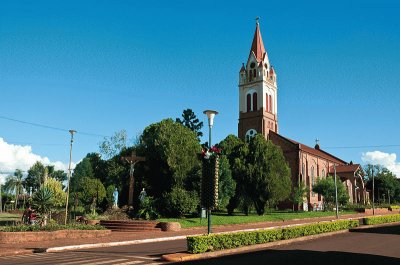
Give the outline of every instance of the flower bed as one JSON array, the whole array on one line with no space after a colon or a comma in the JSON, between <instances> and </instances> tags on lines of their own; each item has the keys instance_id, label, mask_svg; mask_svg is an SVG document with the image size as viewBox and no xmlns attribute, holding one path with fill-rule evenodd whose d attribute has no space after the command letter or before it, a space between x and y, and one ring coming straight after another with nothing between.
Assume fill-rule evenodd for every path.
<instances>
[{"instance_id":1,"label":"flower bed","mask_svg":"<svg viewBox=\"0 0 400 265\"><path fill-rule=\"evenodd\" d=\"M358 220L340 220L338 221L328 222L283 228L245 232L230 233L224 234L216 234L197 236L193 236L187 237L188 252L193 253L203 253L203 252L220 250L234 248L251 245L260 244L281 240L290 239L300 237L342 230L356 227L360 224Z\"/></svg>"},{"instance_id":2,"label":"flower bed","mask_svg":"<svg viewBox=\"0 0 400 265\"><path fill-rule=\"evenodd\" d=\"M364 218L364 224L367 225L371 225L388 223L395 222L400 222L400 214L394 214L396 215L392 215L380 216Z\"/></svg>"}]
</instances>

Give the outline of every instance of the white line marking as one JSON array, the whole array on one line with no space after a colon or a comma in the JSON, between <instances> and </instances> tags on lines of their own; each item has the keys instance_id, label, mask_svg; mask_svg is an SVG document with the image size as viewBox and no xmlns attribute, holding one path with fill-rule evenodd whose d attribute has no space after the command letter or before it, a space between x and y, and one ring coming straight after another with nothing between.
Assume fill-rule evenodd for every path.
<instances>
[{"instance_id":1,"label":"white line marking","mask_svg":"<svg viewBox=\"0 0 400 265\"><path fill-rule=\"evenodd\" d=\"M143 261L130 261L128 262L115 264L118 265L124 265L139 264L145 262Z\"/></svg>"}]
</instances>

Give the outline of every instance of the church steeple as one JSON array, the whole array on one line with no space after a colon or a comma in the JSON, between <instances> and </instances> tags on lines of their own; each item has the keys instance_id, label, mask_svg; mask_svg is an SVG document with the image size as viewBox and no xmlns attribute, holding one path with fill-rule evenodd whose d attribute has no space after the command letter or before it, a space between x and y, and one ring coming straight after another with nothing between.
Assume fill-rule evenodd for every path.
<instances>
[{"instance_id":1,"label":"church steeple","mask_svg":"<svg viewBox=\"0 0 400 265\"><path fill-rule=\"evenodd\" d=\"M256 28L255 30L251 48L249 56L249 59L253 52L256 59L258 63L259 62L263 61L264 57L265 55L266 57L266 51L263 42L262 37L260 32L259 19L257 16L256 21Z\"/></svg>"},{"instance_id":2,"label":"church steeple","mask_svg":"<svg viewBox=\"0 0 400 265\"><path fill-rule=\"evenodd\" d=\"M276 72L270 64L264 44L261 35L259 22L257 17L256 22L256 26L252 42L250 53L246 64L243 64L239 72L239 113L238 136L243 139L253 136L257 133L261 133L267 138L271 130L278 133L277 106L277 83Z\"/></svg>"}]
</instances>

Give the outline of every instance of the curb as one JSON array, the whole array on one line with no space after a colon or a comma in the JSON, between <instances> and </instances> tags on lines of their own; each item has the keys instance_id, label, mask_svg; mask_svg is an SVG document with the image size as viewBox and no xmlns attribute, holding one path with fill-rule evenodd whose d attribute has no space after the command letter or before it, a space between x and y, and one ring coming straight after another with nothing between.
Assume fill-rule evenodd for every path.
<instances>
[{"instance_id":1,"label":"curb","mask_svg":"<svg viewBox=\"0 0 400 265\"><path fill-rule=\"evenodd\" d=\"M324 237L327 237L340 234L348 233L350 229L345 229L347 230L343 230L332 232L315 235L299 237L297 238L272 242L261 244L254 245L231 249L221 250L212 252L208 252L199 254L181 253L166 254L162 256L162 260L173 262L178 262L198 260L229 255L242 253L265 249L267 248L284 245L290 244L292 243L306 241Z\"/></svg>"},{"instance_id":2,"label":"curb","mask_svg":"<svg viewBox=\"0 0 400 265\"><path fill-rule=\"evenodd\" d=\"M87 244L75 245L56 247L52 247L45 249L36 250L37 253L42 252L58 252L75 250L84 249L96 248L107 247L119 246L140 244L166 241L170 241L186 239L188 235L189 236L195 236L204 235L204 232L199 234L185 235L180 236L168 237L157 238L136 240L125 241L115 242L101 243ZM245 229L230 231L214 233L212 234L223 234L241 232L246 232L262 230L269 230L279 228L283 228L300 226L305 224L291 224L289 225L277 226L262 228L257 228ZM316 223L330 222L334 220L321 221ZM351 219L353 218L348 218Z\"/></svg>"}]
</instances>

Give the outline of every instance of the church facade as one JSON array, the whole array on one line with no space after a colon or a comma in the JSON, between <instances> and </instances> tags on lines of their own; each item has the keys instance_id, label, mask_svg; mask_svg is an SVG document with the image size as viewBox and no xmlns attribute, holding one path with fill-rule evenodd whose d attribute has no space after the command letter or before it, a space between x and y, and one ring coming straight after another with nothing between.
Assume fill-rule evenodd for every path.
<instances>
[{"instance_id":1,"label":"church facade","mask_svg":"<svg viewBox=\"0 0 400 265\"><path fill-rule=\"evenodd\" d=\"M318 178L324 178L329 175L333 175L336 170L337 178L345 187L349 195L351 203L358 203L365 204L368 199L363 178L363 172L361 166L357 164L348 163L341 159L321 149L318 143L313 148L280 135L278 131L278 93L277 76L275 71L269 60L261 35L259 22L257 21L250 52L246 64L243 64L239 72L239 111L238 134L239 138L246 140L259 133L263 134L265 138L281 148L291 170L292 182L294 186L298 186L302 181L307 189L307 194L305 202L298 207L304 210L317 210L322 209L322 197L312 192L312 188Z\"/></svg>"}]
</instances>

